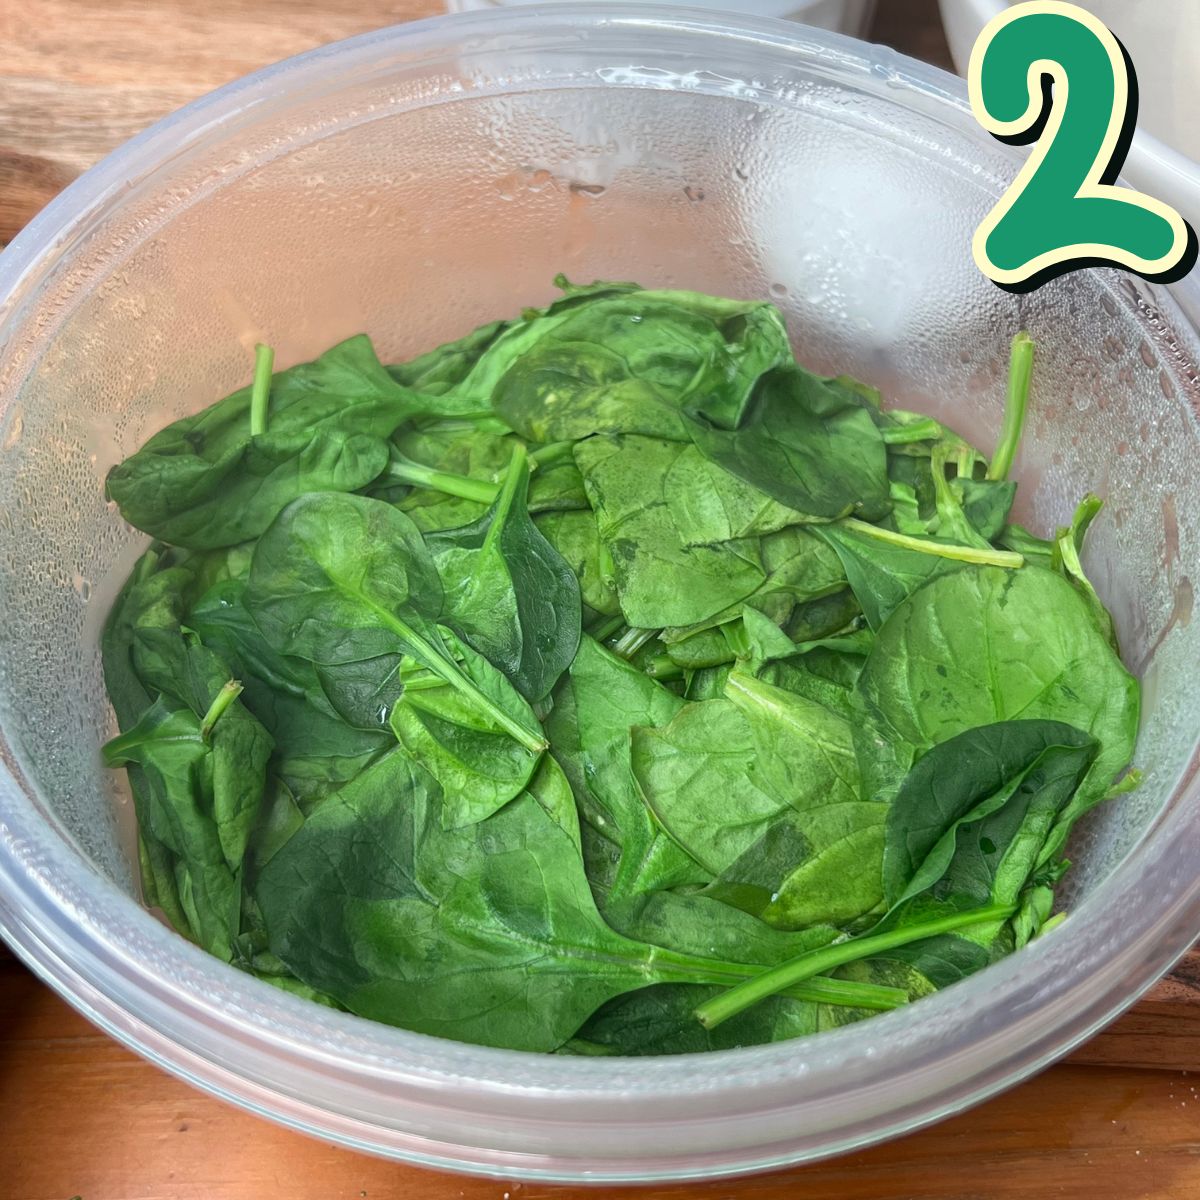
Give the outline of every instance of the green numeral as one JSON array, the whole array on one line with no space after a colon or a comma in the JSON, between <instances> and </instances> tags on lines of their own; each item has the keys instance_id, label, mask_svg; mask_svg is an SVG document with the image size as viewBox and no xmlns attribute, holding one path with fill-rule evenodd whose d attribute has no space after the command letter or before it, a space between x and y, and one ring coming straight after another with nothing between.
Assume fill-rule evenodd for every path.
<instances>
[{"instance_id":1,"label":"green numeral","mask_svg":"<svg viewBox=\"0 0 1200 1200\"><path fill-rule=\"evenodd\" d=\"M1034 0L1013 6L988 24L974 47L969 70L970 103L979 122L998 139L1015 144L1038 143L1010 188L974 234L973 251L978 266L991 280L1010 291L1030 291L1058 275L1090 265L1114 265L1156 281L1169 282L1183 277L1197 261L1197 239L1193 230L1172 207L1141 193L1113 186L1125 160L1136 122L1138 98L1135 70L1120 42L1096 17L1075 5L1047 0Z\"/></svg>"}]
</instances>

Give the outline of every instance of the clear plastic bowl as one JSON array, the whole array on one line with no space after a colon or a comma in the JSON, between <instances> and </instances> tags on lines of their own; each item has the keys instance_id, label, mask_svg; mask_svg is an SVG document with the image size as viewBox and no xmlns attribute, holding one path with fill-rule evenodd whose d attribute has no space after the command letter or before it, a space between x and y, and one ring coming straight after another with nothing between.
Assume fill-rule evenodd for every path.
<instances>
[{"instance_id":1,"label":"clear plastic bowl","mask_svg":"<svg viewBox=\"0 0 1200 1200\"><path fill-rule=\"evenodd\" d=\"M553 7L459 16L378 32L287 61L203 99L139 137L80 179L20 234L0 263L0 928L19 954L73 1004L130 1047L216 1094L328 1140L426 1164L509 1177L609 1180L707 1177L791 1163L863 1145L954 1112L1039 1069L1130 1004L1200 932L1197 639L1190 580L1200 535L1197 437L1200 343L1170 294L1110 272L1071 276L1022 299L997 291L971 265L969 236L1013 172L1016 159L974 125L959 80L882 50L797 26L656 9ZM1097 813L1074 845L1073 913L1058 930L983 974L906 1009L811 1039L704 1056L631 1060L573 1059L482 1049L386 1028L291 998L205 956L139 908L127 855L128 817L96 751L110 729L96 638L112 595L144 542L103 499L104 472L158 426L246 382L255 339L273 342L283 366L365 328L385 358L411 354L493 317L548 299L558 270L580 280L611 276L775 299L787 313L801 356L818 368L851 370L988 443L997 433L1009 337L1021 325L1039 339L1036 401L1020 468L1024 520L1049 530L1089 487L1109 499L1089 541L1089 568L1114 610L1128 658L1146 681L1142 791Z\"/></svg>"},{"instance_id":2,"label":"clear plastic bowl","mask_svg":"<svg viewBox=\"0 0 1200 1200\"><path fill-rule=\"evenodd\" d=\"M778 17L821 28L861 37L867 34L875 7L875 0L692 0L691 7L729 14L735 12L756 17ZM446 9L451 12L469 12L534 4L539 0L446 0ZM578 3L580 0L556 0L561 3ZM641 0L624 0L639 4Z\"/></svg>"}]
</instances>

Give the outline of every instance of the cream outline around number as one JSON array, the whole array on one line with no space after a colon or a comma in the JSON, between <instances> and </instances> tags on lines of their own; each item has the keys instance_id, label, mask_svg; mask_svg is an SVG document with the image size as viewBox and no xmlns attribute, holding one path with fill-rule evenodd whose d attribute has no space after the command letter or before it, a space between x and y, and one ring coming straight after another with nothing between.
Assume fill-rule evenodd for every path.
<instances>
[{"instance_id":1,"label":"cream outline around number","mask_svg":"<svg viewBox=\"0 0 1200 1200\"><path fill-rule=\"evenodd\" d=\"M1118 39L1100 20L1086 10L1059 0L1029 0L994 17L982 31L972 50L968 73L969 100L976 119L991 134L1004 139L1026 133L1041 116L1045 103L1041 79L1048 74L1055 85L1048 120L1029 158L1007 190L976 231L971 244L975 262L984 275L1003 286L1019 285L1047 270L1077 260L1099 259L1120 265L1140 275L1154 277L1174 270L1188 252L1191 234L1188 225L1174 208L1144 193L1101 182L1119 142L1129 101L1128 67ZM982 101L981 66L994 37L1011 22L1027 15L1060 15L1084 24L1103 44L1112 65L1115 97L1104 140L1074 198L1107 198L1134 205L1164 218L1175 233L1169 253L1155 260L1144 259L1120 247L1099 243L1076 243L1045 252L1017 269L1005 270L995 265L987 255L987 240L1043 164L1060 130L1069 96L1069 82L1065 68L1054 60L1040 59L1031 64L1026 75L1030 102L1023 114L1009 123L995 120Z\"/></svg>"}]
</instances>

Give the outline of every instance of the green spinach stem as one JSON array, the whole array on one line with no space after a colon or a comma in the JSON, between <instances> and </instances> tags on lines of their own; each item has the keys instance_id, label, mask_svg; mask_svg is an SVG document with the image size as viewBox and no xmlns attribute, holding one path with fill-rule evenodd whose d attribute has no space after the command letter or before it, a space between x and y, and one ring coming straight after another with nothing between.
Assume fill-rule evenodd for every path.
<instances>
[{"instance_id":1,"label":"green spinach stem","mask_svg":"<svg viewBox=\"0 0 1200 1200\"><path fill-rule=\"evenodd\" d=\"M529 452L528 459L531 471L563 459L572 459L575 442L561 441L542 445Z\"/></svg>"},{"instance_id":2,"label":"green spinach stem","mask_svg":"<svg viewBox=\"0 0 1200 1200\"><path fill-rule=\"evenodd\" d=\"M909 1002L909 995L903 988L816 975L783 988L778 993L797 1000L881 1011L888 1011ZM652 974L662 982L717 985L736 983L739 987L762 976L762 968L751 965L708 959L652 946L650 968Z\"/></svg>"},{"instance_id":3,"label":"green spinach stem","mask_svg":"<svg viewBox=\"0 0 1200 1200\"><path fill-rule=\"evenodd\" d=\"M647 665L646 672L651 677L663 682L683 679L683 669L675 663L666 655L658 655Z\"/></svg>"},{"instance_id":4,"label":"green spinach stem","mask_svg":"<svg viewBox=\"0 0 1200 1200\"><path fill-rule=\"evenodd\" d=\"M658 634L659 630L630 627L614 642L610 648L615 655L628 660Z\"/></svg>"},{"instance_id":5,"label":"green spinach stem","mask_svg":"<svg viewBox=\"0 0 1200 1200\"><path fill-rule=\"evenodd\" d=\"M839 523L845 527L893 545L940 557L984 565L992 565L1015 569L1024 566L1024 557L1016 552L987 549L942 543L903 534L853 518L843 518Z\"/></svg>"},{"instance_id":6,"label":"green spinach stem","mask_svg":"<svg viewBox=\"0 0 1200 1200\"><path fill-rule=\"evenodd\" d=\"M242 683L236 680L230 680L225 683L216 696L202 720L200 730L201 739L207 743L216 724L244 689Z\"/></svg>"},{"instance_id":7,"label":"green spinach stem","mask_svg":"<svg viewBox=\"0 0 1200 1200\"><path fill-rule=\"evenodd\" d=\"M384 481L431 489L463 499L490 505L496 498L500 489L496 483L440 471L412 461L394 453L382 477Z\"/></svg>"},{"instance_id":8,"label":"green spinach stem","mask_svg":"<svg viewBox=\"0 0 1200 1200\"><path fill-rule=\"evenodd\" d=\"M593 629L588 631L589 635L598 642L604 642L624 626L624 622L622 616L618 615L606 618L598 623Z\"/></svg>"},{"instance_id":9,"label":"green spinach stem","mask_svg":"<svg viewBox=\"0 0 1200 1200\"><path fill-rule=\"evenodd\" d=\"M506 521L518 489L523 479L526 460L526 449L522 443L517 442L514 447L512 456L503 478L500 490L494 502L496 509L485 537L481 552L485 554L493 548L503 533Z\"/></svg>"},{"instance_id":10,"label":"green spinach stem","mask_svg":"<svg viewBox=\"0 0 1200 1200\"><path fill-rule=\"evenodd\" d=\"M880 429L880 435L884 443L890 445L899 445L925 441L935 441L942 437L943 429L939 423L931 418L893 426L886 426Z\"/></svg>"},{"instance_id":11,"label":"green spinach stem","mask_svg":"<svg viewBox=\"0 0 1200 1200\"><path fill-rule=\"evenodd\" d=\"M1015 910L1012 906L991 906L924 921L878 934L862 936L811 951L760 974L711 999L694 1011L701 1024L711 1029L762 1000L824 972L910 943L975 925L1007 920Z\"/></svg>"},{"instance_id":12,"label":"green spinach stem","mask_svg":"<svg viewBox=\"0 0 1200 1200\"><path fill-rule=\"evenodd\" d=\"M987 480L1005 480L1012 467L1023 430L1030 391L1036 344L1027 332L1021 331L1014 336L1011 349L1007 397L1000 438L987 473Z\"/></svg>"},{"instance_id":13,"label":"green spinach stem","mask_svg":"<svg viewBox=\"0 0 1200 1200\"><path fill-rule=\"evenodd\" d=\"M386 617L410 646L416 657L447 682L468 697L479 707L501 728L532 753L541 753L548 745L545 739L532 731L505 711L485 694L447 655L439 651L405 622L389 612Z\"/></svg>"},{"instance_id":14,"label":"green spinach stem","mask_svg":"<svg viewBox=\"0 0 1200 1200\"><path fill-rule=\"evenodd\" d=\"M274 351L272 347L260 343L255 346L255 366L251 392L250 411L250 428L251 436L260 436L266 433L268 424L268 411L270 391L274 360Z\"/></svg>"}]
</instances>

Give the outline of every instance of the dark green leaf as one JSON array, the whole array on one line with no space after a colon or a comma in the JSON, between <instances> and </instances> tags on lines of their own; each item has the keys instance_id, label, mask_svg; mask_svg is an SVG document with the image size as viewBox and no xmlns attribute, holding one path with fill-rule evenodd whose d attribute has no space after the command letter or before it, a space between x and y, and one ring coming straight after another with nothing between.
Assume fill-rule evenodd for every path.
<instances>
[{"instance_id":1,"label":"dark green leaf","mask_svg":"<svg viewBox=\"0 0 1200 1200\"><path fill-rule=\"evenodd\" d=\"M788 507L818 520L830 520L856 512L869 519L884 515L890 506L885 446L860 395L839 380L823 379L795 365L774 371L763 379L743 419L736 425L727 424L722 410L716 410L702 398L689 407L694 442L707 457Z\"/></svg>"},{"instance_id":2,"label":"dark green leaf","mask_svg":"<svg viewBox=\"0 0 1200 1200\"><path fill-rule=\"evenodd\" d=\"M409 689L391 712L391 726L401 744L440 784L444 793L443 810L445 819L456 827L485 819L525 789L541 757L519 743L451 686L428 689ZM520 724L535 728L538 721L530 708L495 667L468 647L460 646L465 673L478 688Z\"/></svg>"},{"instance_id":3,"label":"dark green leaf","mask_svg":"<svg viewBox=\"0 0 1200 1200\"><path fill-rule=\"evenodd\" d=\"M427 543L444 586L443 621L503 672L522 695L533 701L544 699L573 658L579 643L581 623L580 587L569 565L535 526L524 505L528 477L523 450L516 450L498 498L481 519L472 525L430 536Z\"/></svg>"},{"instance_id":4,"label":"dark green leaf","mask_svg":"<svg viewBox=\"0 0 1200 1200\"><path fill-rule=\"evenodd\" d=\"M598 523L599 534L611 554L622 612L630 626L645 628L689 625L709 618L753 593L766 577L756 539L744 539L715 546L693 545L689 530L678 527L666 493L666 477L671 466L687 447L679 443L639 436L591 438L577 445L575 453Z\"/></svg>"},{"instance_id":5,"label":"dark green leaf","mask_svg":"<svg viewBox=\"0 0 1200 1200\"><path fill-rule=\"evenodd\" d=\"M311 491L354 491L367 485L382 472L389 458L388 438L401 423L421 413L438 410L442 402L414 393L396 383L379 363L368 338L361 335L339 344L312 362L296 366L275 376L271 383L269 424L266 433L251 437L250 416L251 388L244 388L219 403L167 427L109 473L106 488L129 523L173 544L204 548L232 545L260 535L288 502Z\"/></svg>"},{"instance_id":6,"label":"dark green leaf","mask_svg":"<svg viewBox=\"0 0 1200 1200\"><path fill-rule=\"evenodd\" d=\"M322 666L333 666L405 652L460 691L465 699L532 751L545 745L536 726L514 720L463 673L446 647L435 623L444 599L435 565L412 521L386 503L364 497L326 493L308 496L289 504L256 546L244 603L271 646L279 653L303 658Z\"/></svg>"},{"instance_id":7,"label":"dark green leaf","mask_svg":"<svg viewBox=\"0 0 1200 1200\"><path fill-rule=\"evenodd\" d=\"M917 759L932 747L976 726L1017 719L1058 720L1087 732L1099 742L1099 753L1063 819L1072 819L1103 798L1114 777L1129 763L1137 733L1139 688L1093 623L1086 604L1065 579L1040 567L1028 566L1016 571L966 565L957 572L936 578L913 594L881 628L857 686L867 714L860 750L868 792L881 797L893 796Z\"/></svg>"}]
</instances>

